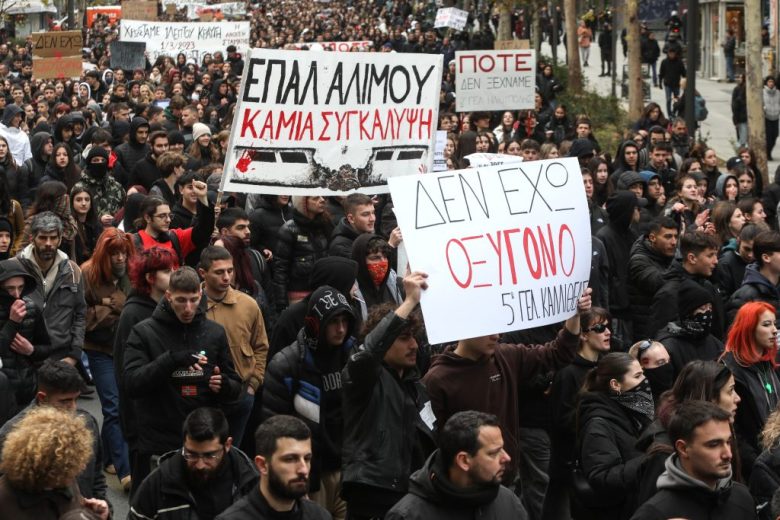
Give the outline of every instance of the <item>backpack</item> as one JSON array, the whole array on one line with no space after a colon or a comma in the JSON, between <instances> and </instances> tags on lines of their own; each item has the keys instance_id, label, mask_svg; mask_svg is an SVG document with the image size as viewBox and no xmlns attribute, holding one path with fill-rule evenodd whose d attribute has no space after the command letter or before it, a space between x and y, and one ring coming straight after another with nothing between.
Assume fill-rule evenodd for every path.
<instances>
[{"instance_id":1,"label":"backpack","mask_svg":"<svg viewBox=\"0 0 780 520\"><path fill-rule=\"evenodd\" d=\"M706 102L704 98L700 95L696 95L694 101L694 110L695 120L698 122L704 121L708 115L708 110L706 107Z\"/></svg>"},{"instance_id":2,"label":"backpack","mask_svg":"<svg viewBox=\"0 0 780 520\"><path fill-rule=\"evenodd\" d=\"M167 233L178 260L179 266L185 265L183 256L182 255L181 246L178 237L174 232L168 231ZM139 252L144 250L143 242L141 238L139 233L132 233L135 249Z\"/></svg>"}]
</instances>

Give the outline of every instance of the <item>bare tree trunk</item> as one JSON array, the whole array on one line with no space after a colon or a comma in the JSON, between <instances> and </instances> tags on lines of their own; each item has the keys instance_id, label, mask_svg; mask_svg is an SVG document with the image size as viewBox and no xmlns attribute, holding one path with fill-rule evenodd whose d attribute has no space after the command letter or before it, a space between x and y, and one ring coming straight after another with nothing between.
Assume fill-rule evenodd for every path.
<instances>
[{"instance_id":1,"label":"bare tree trunk","mask_svg":"<svg viewBox=\"0 0 780 520\"><path fill-rule=\"evenodd\" d=\"M541 19L539 12L545 1L539 2L538 1L533 3L533 12L529 12L529 16L532 16L532 47L538 56L540 55L541 51L542 36Z\"/></svg>"},{"instance_id":2,"label":"bare tree trunk","mask_svg":"<svg viewBox=\"0 0 780 520\"><path fill-rule=\"evenodd\" d=\"M513 38L512 33L512 10L514 6L514 0L502 0L498 2L499 12L499 23L497 33L497 40L510 40Z\"/></svg>"},{"instance_id":3,"label":"bare tree trunk","mask_svg":"<svg viewBox=\"0 0 780 520\"><path fill-rule=\"evenodd\" d=\"M627 0L626 5L627 40L628 48L628 77L629 107L628 116L632 121L640 118L643 107L643 96L642 89L643 83L641 71L640 36L639 32L638 11L638 0Z\"/></svg>"},{"instance_id":4,"label":"bare tree trunk","mask_svg":"<svg viewBox=\"0 0 780 520\"><path fill-rule=\"evenodd\" d=\"M577 31L576 0L564 0L564 10L566 34L567 63L569 76L568 81L568 89L575 93L581 93L582 89L582 80Z\"/></svg>"},{"instance_id":5,"label":"bare tree trunk","mask_svg":"<svg viewBox=\"0 0 780 520\"><path fill-rule=\"evenodd\" d=\"M763 91L761 49L761 17L759 0L745 0L746 68L746 87L748 122L748 143L756 158L757 166L764 179L764 186L769 186L769 181L766 148L766 137L763 104Z\"/></svg>"}]
</instances>

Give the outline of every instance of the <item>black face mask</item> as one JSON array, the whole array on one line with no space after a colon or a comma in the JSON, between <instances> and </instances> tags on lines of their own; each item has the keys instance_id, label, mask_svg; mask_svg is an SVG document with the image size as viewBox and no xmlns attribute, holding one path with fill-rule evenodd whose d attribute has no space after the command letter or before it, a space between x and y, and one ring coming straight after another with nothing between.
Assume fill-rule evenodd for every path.
<instances>
[{"instance_id":1,"label":"black face mask","mask_svg":"<svg viewBox=\"0 0 780 520\"><path fill-rule=\"evenodd\" d=\"M106 176L108 170L108 166L107 162L95 163L87 163L87 171L92 178L101 179Z\"/></svg>"},{"instance_id":2,"label":"black face mask","mask_svg":"<svg viewBox=\"0 0 780 520\"><path fill-rule=\"evenodd\" d=\"M658 397L665 391L669 390L673 385L675 380L674 375L674 367L669 363L668 363L659 367L650 369L646 367L643 371L646 378L650 385L653 397L657 401Z\"/></svg>"},{"instance_id":3,"label":"black face mask","mask_svg":"<svg viewBox=\"0 0 780 520\"><path fill-rule=\"evenodd\" d=\"M686 334L691 337L698 338L704 337L710 334L713 320L713 313L711 310L702 313L687 317L681 321L681 325Z\"/></svg>"}]
</instances>

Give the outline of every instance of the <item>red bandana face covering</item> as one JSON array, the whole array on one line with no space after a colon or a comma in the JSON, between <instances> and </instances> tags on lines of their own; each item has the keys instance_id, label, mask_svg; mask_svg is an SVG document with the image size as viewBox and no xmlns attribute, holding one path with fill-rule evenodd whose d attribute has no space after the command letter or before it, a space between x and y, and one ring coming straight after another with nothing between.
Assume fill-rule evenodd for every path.
<instances>
[{"instance_id":1,"label":"red bandana face covering","mask_svg":"<svg viewBox=\"0 0 780 520\"><path fill-rule=\"evenodd\" d=\"M381 285L385 278L389 269L389 261L385 259L375 263L367 263L367 269L372 280L375 286L378 287Z\"/></svg>"}]
</instances>

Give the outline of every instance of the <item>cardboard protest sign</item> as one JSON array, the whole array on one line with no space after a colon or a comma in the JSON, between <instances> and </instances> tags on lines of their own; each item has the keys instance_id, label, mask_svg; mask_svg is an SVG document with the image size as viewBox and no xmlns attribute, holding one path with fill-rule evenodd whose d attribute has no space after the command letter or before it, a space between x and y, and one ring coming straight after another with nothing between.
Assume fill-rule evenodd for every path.
<instances>
[{"instance_id":1,"label":"cardboard protest sign","mask_svg":"<svg viewBox=\"0 0 780 520\"><path fill-rule=\"evenodd\" d=\"M433 344L541 326L565 320L576 312L578 299L588 284L591 259L591 233L587 202L578 163L574 157L393 178L389 181L396 216L404 238L411 269L428 273L429 288L423 293L421 304L429 340Z\"/></svg>"},{"instance_id":2,"label":"cardboard protest sign","mask_svg":"<svg viewBox=\"0 0 780 520\"><path fill-rule=\"evenodd\" d=\"M465 28L468 18L468 11L463 10L453 7L448 8L442 8L438 9L434 23L434 28L444 28L446 27L461 31Z\"/></svg>"},{"instance_id":3,"label":"cardboard protest sign","mask_svg":"<svg viewBox=\"0 0 780 520\"><path fill-rule=\"evenodd\" d=\"M535 50L488 50L486 51L468 51L456 52L456 110L460 112L528 109L535 107L536 63Z\"/></svg>"},{"instance_id":4,"label":"cardboard protest sign","mask_svg":"<svg viewBox=\"0 0 780 520\"><path fill-rule=\"evenodd\" d=\"M521 50L530 49L530 40L524 39L513 40L494 40L494 50Z\"/></svg>"},{"instance_id":5,"label":"cardboard protest sign","mask_svg":"<svg viewBox=\"0 0 780 520\"><path fill-rule=\"evenodd\" d=\"M301 195L342 195L355 190L371 194L387 192L387 178L432 170L432 165L442 62L442 55L416 55L413 61L403 54L349 53L328 52L320 53L267 49L251 49L247 57L224 167L225 191Z\"/></svg>"},{"instance_id":6,"label":"cardboard protest sign","mask_svg":"<svg viewBox=\"0 0 780 520\"><path fill-rule=\"evenodd\" d=\"M123 19L128 20L132 20L153 21L157 20L158 6L157 2L152 0L127 0L123 2L122 11Z\"/></svg>"},{"instance_id":7,"label":"cardboard protest sign","mask_svg":"<svg viewBox=\"0 0 780 520\"><path fill-rule=\"evenodd\" d=\"M192 58L199 64L203 54L219 51L225 52L228 46L249 47L250 22L181 23L175 22L151 22L127 20L123 20L120 24L120 40L130 42L146 42L146 50L149 55L149 59L152 63L161 55L174 57L181 52L188 58Z\"/></svg>"},{"instance_id":8,"label":"cardboard protest sign","mask_svg":"<svg viewBox=\"0 0 780 520\"><path fill-rule=\"evenodd\" d=\"M81 31L61 31L57 32L32 33L33 56L33 76L38 79L62 79L80 77L82 70L82 54L83 40Z\"/></svg>"},{"instance_id":9,"label":"cardboard protest sign","mask_svg":"<svg viewBox=\"0 0 780 520\"><path fill-rule=\"evenodd\" d=\"M146 44L142 42L133 42L115 41L110 43L110 65L113 70L120 69L127 70L144 69L146 64L145 52Z\"/></svg>"}]
</instances>

